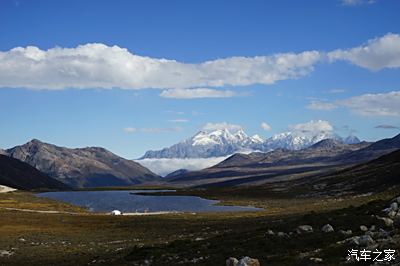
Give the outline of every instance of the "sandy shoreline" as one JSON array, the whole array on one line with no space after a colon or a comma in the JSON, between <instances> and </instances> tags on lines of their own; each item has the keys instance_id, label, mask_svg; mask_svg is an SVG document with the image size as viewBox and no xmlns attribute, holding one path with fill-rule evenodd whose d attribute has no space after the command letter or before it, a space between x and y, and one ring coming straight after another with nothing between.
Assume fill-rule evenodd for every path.
<instances>
[{"instance_id":1,"label":"sandy shoreline","mask_svg":"<svg viewBox=\"0 0 400 266\"><path fill-rule=\"evenodd\" d=\"M127 216L136 216L153 215L170 214L176 214L181 212L173 211L160 211L158 212L140 212L126 213L122 213L122 215Z\"/></svg>"}]
</instances>

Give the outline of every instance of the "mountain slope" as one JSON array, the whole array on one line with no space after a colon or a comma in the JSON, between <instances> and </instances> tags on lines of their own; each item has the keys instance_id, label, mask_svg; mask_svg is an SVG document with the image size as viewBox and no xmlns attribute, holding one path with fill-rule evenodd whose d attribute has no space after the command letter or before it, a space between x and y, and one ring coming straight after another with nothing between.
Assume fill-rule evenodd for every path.
<instances>
[{"instance_id":1,"label":"mountain slope","mask_svg":"<svg viewBox=\"0 0 400 266\"><path fill-rule=\"evenodd\" d=\"M39 171L35 168L26 163L22 162L21 161L4 155L0 155L0 185L4 185L23 190L36 190L41 189L62 190L69 189L69 187L63 183L52 178Z\"/></svg>"},{"instance_id":2,"label":"mountain slope","mask_svg":"<svg viewBox=\"0 0 400 266\"><path fill-rule=\"evenodd\" d=\"M384 191L395 186L400 186L400 150L395 151L384 155L376 159L360 164L323 176L306 179L298 180L291 184L288 182L279 184L279 188L276 185L275 189L284 189L300 192L304 194L334 195L352 193L363 193Z\"/></svg>"},{"instance_id":3,"label":"mountain slope","mask_svg":"<svg viewBox=\"0 0 400 266\"><path fill-rule=\"evenodd\" d=\"M370 143L346 144L336 140L323 140L310 147L300 150L291 150L279 149L266 153L235 154L215 166L199 171L190 172L175 176L166 180L173 184L187 186L224 186L247 185L259 185L266 182L273 182L300 178L306 176L320 175L338 169L340 169L355 163L354 161L348 162L341 160L341 156L351 153L364 148L370 145Z\"/></svg>"},{"instance_id":4,"label":"mountain slope","mask_svg":"<svg viewBox=\"0 0 400 266\"><path fill-rule=\"evenodd\" d=\"M27 163L41 171L58 180L73 187L124 186L138 184L143 182L157 180L159 177L146 168L133 161L124 159L110 152L103 148L95 147L72 149L57 146L39 141L35 139L25 144L6 150L7 155Z\"/></svg>"}]
</instances>

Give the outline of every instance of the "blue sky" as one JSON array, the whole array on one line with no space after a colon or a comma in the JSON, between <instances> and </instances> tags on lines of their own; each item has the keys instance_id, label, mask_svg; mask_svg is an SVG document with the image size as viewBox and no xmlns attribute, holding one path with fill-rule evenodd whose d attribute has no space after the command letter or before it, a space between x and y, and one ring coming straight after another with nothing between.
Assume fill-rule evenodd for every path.
<instances>
[{"instance_id":1,"label":"blue sky","mask_svg":"<svg viewBox=\"0 0 400 266\"><path fill-rule=\"evenodd\" d=\"M352 133L366 140L374 140L398 134L400 125L400 33L399 1L384 0L368 1L355 0L309 1L46 1L2 0L0 4L0 109L0 147L7 148L21 144L33 138L68 147L101 146L128 158L137 158L147 150L168 146L194 134L207 123L228 123L242 126L249 134L258 134L265 137L288 130L288 126L315 120L327 120L341 136ZM271 130L265 131L259 125L263 122L269 123ZM162 62L161 58L175 61Z\"/></svg>"}]
</instances>

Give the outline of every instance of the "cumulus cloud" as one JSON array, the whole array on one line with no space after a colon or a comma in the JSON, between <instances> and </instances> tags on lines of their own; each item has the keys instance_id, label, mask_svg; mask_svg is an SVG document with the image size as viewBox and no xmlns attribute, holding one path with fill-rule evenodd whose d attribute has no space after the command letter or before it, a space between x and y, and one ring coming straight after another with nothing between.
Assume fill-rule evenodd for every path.
<instances>
[{"instance_id":1,"label":"cumulus cloud","mask_svg":"<svg viewBox=\"0 0 400 266\"><path fill-rule=\"evenodd\" d=\"M330 61L343 60L348 61L352 63L361 67L376 71L380 70L384 68L396 68L400 67L400 35L396 34L389 33L382 37L373 39L368 41L365 45L357 47L351 49L343 50L339 49L328 53L327 55Z\"/></svg>"},{"instance_id":2,"label":"cumulus cloud","mask_svg":"<svg viewBox=\"0 0 400 266\"><path fill-rule=\"evenodd\" d=\"M337 108L337 105L334 104L329 102L317 101L311 101L307 106L308 109L315 110L331 110Z\"/></svg>"},{"instance_id":3,"label":"cumulus cloud","mask_svg":"<svg viewBox=\"0 0 400 266\"><path fill-rule=\"evenodd\" d=\"M129 133L134 133L138 132L147 133L160 133L177 132L182 130L182 128L180 127L162 128L139 128L131 127L127 127L123 129L124 132Z\"/></svg>"},{"instance_id":4,"label":"cumulus cloud","mask_svg":"<svg viewBox=\"0 0 400 266\"><path fill-rule=\"evenodd\" d=\"M186 99L207 98L225 98L232 97L236 95L233 91L229 90L220 90L205 88L194 88L192 89L171 89L165 90L161 92L160 96L165 98Z\"/></svg>"},{"instance_id":5,"label":"cumulus cloud","mask_svg":"<svg viewBox=\"0 0 400 266\"><path fill-rule=\"evenodd\" d=\"M300 53L285 53L268 56L242 57L233 57L208 61L196 64L190 64L162 58L154 58L137 55L120 46L109 46L99 43L91 43L71 48L65 48L57 47L46 50L42 50L35 46L17 47L5 52L0 52L0 87L19 87L35 89L93 88L112 88L139 89L148 88L171 89L180 89L202 87L242 86L254 84L272 84L277 81L301 77L312 71L314 65L320 58L320 53L316 51L308 51ZM171 92L167 91L163 95L167 95Z\"/></svg>"},{"instance_id":6,"label":"cumulus cloud","mask_svg":"<svg viewBox=\"0 0 400 266\"><path fill-rule=\"evenodd\" d=\"M380 129L398 129L399 127L392 125L384 124L379 125L375 126L375 128Z\"/></svg>"},{"instance_id":7,"label":"cumulus cloud","mask_svg":"<svg viewBox=\"0 0 400 266\"><path fill-rule=\"evenodd\" d=\"M135 54L127 49L115 45L109 46L99 43L90 43L71 48L56 47L44 50L34 46L17 47L7 51L0 52L0 87L56 90L70 88L82 89L89 88L103 88L140 89L153 88L163 90L160 95L167 98L191 99L196 98L216 98L231 97L236 95L233 91L220 89L226 86L232 87L259 84L268 85L283 80L300 78L310 73L318 62L334 62L338 60L344 60L361 67L376 71L385 68L400 68L400 35L390 33L378 38L373 39L361 46L348 49L339 49L327 53L316 51L306 51L298 53L280 53L250 57L238 56L212 60L198 63L184 63L171 59L147 57Z\"/></svg>"},{"instance_id":8,"label":"cumulus cloud","mask_svg":"<svg viewBox=\"0 0 400 266\"><path fill-rule=\"evenodd\" d=\"M243 128L239 125L234 124L230 124L226 122L222 122L220 123L208 123L202 127L202 130L208 131L212 131L217 130L227 129L231 131L237 131Z\"/></svg>"},{"instance_id":9,"label":"cumulus cloud","mask_svg":"<svg viewBox=\"0 0 400 266\"><path fill-rule=\"evenodd\" d=\"M264 122L261 123L261 128L266 131L270 131L272 128L268 123Z\"/></svg>"},{"instance_id":10,"label":"cumulus cloud","mask_svg":"<svg viewBox=\"0 0 400 266\"><path fill-rule=\"evenodd\" d=\"M360 95L345 99L339 100L332 102L322 102L314 101L310 102L307 106L308 109L317 110L331 110L340 106L350 109L353 113L364 116L400 116L400 91L393 91L388 93L366 94Z\"/></svg>"},{"instance_id":11,"label":"cumulus cloud","mask_svg":"<svg viewBox=\"0 0 400 266\"><path fill-rule=\"evenodd\" d=\"M309 132L330 132L334 129L330 122L325 120L311 120L311 121L304 123L297 124L293 125L289 125L289 129L292 131Z\"/></svg>"},{"instance_id":12,"label":"cumulus cloud","mask_svg":"<svg viewBox=\"0 0 400 266\"><path fill-rule=\"evenodd\" d=\"M148 168L153 172L162 176L164 176L170 173L180 169L195 170L199 170L210 167L224 160L229 156L224 157L199 158L188 159L180 159L176 158L170 159L166 158L158 159L148 159L137 160L135 161Z\"/></svg>"},{"instance_id":13,"label":"cumulus cloud","mask_svg":"<svg viewBox=\"0 0 400 266\"><path fill-rule=\"evenodd\" d=\"M400 116L400 91L393 91L388 93L366 94L339 101L337 103L348 108L355 113L360 115L367 116Z\"/></svg>"}]
</instances>

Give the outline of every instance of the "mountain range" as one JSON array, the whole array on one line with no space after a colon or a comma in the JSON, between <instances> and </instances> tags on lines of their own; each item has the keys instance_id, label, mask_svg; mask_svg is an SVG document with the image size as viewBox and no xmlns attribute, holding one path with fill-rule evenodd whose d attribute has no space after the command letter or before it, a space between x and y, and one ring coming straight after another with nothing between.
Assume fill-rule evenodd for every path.
<instances>
[{"instance_id":1,"label":"mountain range","mask_svg":"<svg viewBox=\"0 0 400 266\"><path fill-rule=\"evenodd\" d=\"M227 156L236 153L248 153L256 151L267 152L278 149L298 150L306 148L324 139L334 139L342 143L349 144L359 143L361 141L355 136L350 136L343 138L336 134L330 131L307 132L303 131L284 132L273 136L265 140L258 135L248 136L242 129L232 132L228 129L220 129L210 132L200 131L192 137L164 149L155 151L148 151L139 159L158 158L203 158Z\"/></svg>"},{"instance_id":2,"label":"mountain range","mask_svg":"<svg viewBox=\"0 0 400 266\"><path fill-rule=\"evenodd\" d=\"M34 138L28 143L5 150L3 154L29 164L40 171L61 182L75 188L109 186L122 186L133 185L151 181L158 180L159 176L134 161L125 159L118 156L103 148L97 147L92 147L72 149L58 146L42 142Z\"/></svg>"},{"instance_id":3,"label":"mountain range","mask_svg":"<svg viewBox=\"0 0 400 266\"><path fill-rule=\"evenodd\" d=\"M375 159L381 156L400 149L400 134L392 138L381 140L374 143L362 142L351 144L346 144L339 140L335 139L324 139L309 147L299 150L277 149L267 153L256 152L247 154L242 154L238 153L233 155L216 165L199 171L185 172L176 174L167 178L168 182L177 186L225 186L248 185L257 185L269 182L278 182L307 177L318 176L349 167Z\"/></svg>"}]
</instances>

